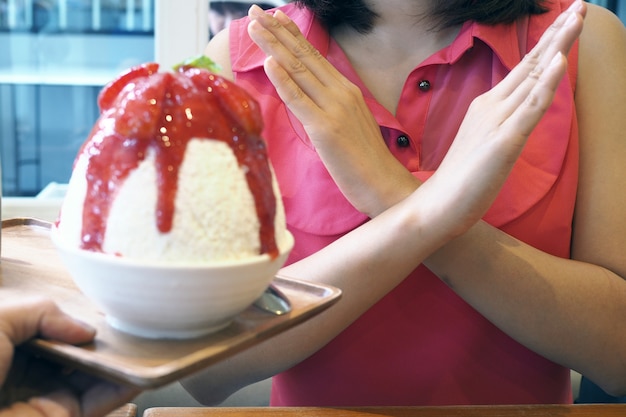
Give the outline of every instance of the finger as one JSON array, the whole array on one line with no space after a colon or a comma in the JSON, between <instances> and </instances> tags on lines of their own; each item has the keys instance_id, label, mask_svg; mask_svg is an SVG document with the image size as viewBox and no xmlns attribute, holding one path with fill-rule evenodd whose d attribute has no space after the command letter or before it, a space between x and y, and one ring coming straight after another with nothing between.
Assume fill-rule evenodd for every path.
<instances>
[{"instance_id":1,"label":"finger","mask_svg":"<svg viewBox=\"0 0 626 417\"><path fill-rule=\"evenodd\" d=\"M250 35L268 55L264 67L266 73L281 98L309 132L307 126L319 126L320 120L326 119L328 113L336 114L342 111L335 108L345 102L346 98L362 93L341 74L304 38L295 24L282 12L276 12L276 18L261 11L257 19L250 24L249 29Z\"/></svg>"},{"instance_id":2,"label":"finger","mask_svg":"<svg viewBox=\"0 0 626 417\"><path fill-rule=\"evenodd\" d=\"M78 321L61 311L55 303L49 299L36 296L26 296L14 292L10 296L2 297L0 309L0 332L15 346L37 335L73 344L86 342L94 338L95 330L86 324Z\"/></svg>"},{"instance_id":3,"label":"finger","mask_svg":"<svg viewBox=\"0 0 626 417\"><path fill-rule=\"evenodd\" d=\"M4 382L9 371L10 366L13 360L13 347L37 335L70 343L83 343L93 339L95 330L63 313L51 300L45 298L33 296L25 296L21 293L3 290L0 294L0 383Z\"/></svg>"},{"instance_id":4,"label":"finger","mask_svg":"<svg viewBox=\"0 0 626 417\"><path fill-rule=\"evenodd\" d=\"M537 78L528 94L526 94L524 101L504 122L501 127L507 131L518 132L525 137L529 136L534 128L540 120L551 103L553 98L567 67L567 62L565 57L560 52L555 55L550 63L542 73Z\"/></svg>"},{"instance_id":5,"label":"finger","mask_svg":"<svg viewBox=\"0 0 626 417\"><path fill-rule=\"evenodd\" d=\"M303 54L299 46L295 46L296 40L288 41L284 38L294 36L289 33L272 18L272 22L278 24L281 28L276 28L272 31L268 30L269 25L261 23L261 19L252 21L248 27L249 35L253 40L264 52L268 57L272 57L276 64L280 66L285 75L289 77L291 81L298 85L298 89L302 91L307 95L315 94L325 88L324 84L310 69L303 61L294 54L294 48L298 49L298 54ZM275 34L281 30L288 33L280 39ZM286 77L281 76L280 79L286 80ZM287 42L288 46L284 43Z\"/></svg>"},{"instance_id":6,"label":"finger","mask_svg":"<svg viewBox=\"0 0 626 417\"><path fill-rule=\"evenodd\" d=\"M498 110L505 121L513 112L518 112L522 109L529 110L527 105L520 107L522 103L535 102L539 105L543 100L535 101L542 96L537 94L538 90L536 90L538 83L541 79L540 88L551 88L546 91L553 91L552 84L560 82L565 73L550 71L548 76L544 78L544 73L554 64L553 59L558 56L560 61L566 55L582 29L582 16L574 11L567 16L563 14L565 21L561 22L557 34L553 37L549 37L551 45L547 50L538 55L536 50L527 55L521 63L497 86L488 94L493 94L492 99L499 103ZM525 135L531 133L527 129L523 130ZM552 78L556 73L559 78Z\"/></svg>"},{"instance_id":7,"label":"finger","mask_svg":"<svg viewBox=\"0 0 626 417\"><path fill-rule=\"evenodd\" d=\"M312 97L315 101L322 100L328 96L319 92L324 91L324 87L330 87L342 82L343 77L304 37L293 22L284 13L277 11L275 17L262 12L254 16L248 29L251 37L266 54L273 57L293 79L306 94Z\"/></svg>"},{"instance_id":8,"label":"finger","mask_svg":"<svg viewBox=\"0 0 626 417\"><path fill-rule=\"evenodd\" d=\"M303 36L299 28L284 12L280 10L276 10L273 15L276 20L295 37Z\"/></svg>"},{"instance_id":9,"label":"finger","mask_svg":"<svg viewBox=\"0 0 626 417\"><path fill-rule=\"evenodd\" d=\"M328 78L331 82L335 80L339 74L337 70L325 60L300 31L297 25L283 12L278 9L272 16L261 9L253 6L250 10L250 15L251 21L260 25L257 29L262 28L266 31L266 42L259 46L269 55L284 57L286 59L294 59L299 60L316 75L321 75L324 77L319 77L323 82L323 78Z\"/></svg>"},{"instance_id":10,"label":"finger","mask_svg":"<svg viewBox=\"0 0 626 417\"><path fill-rule=\"evenodd\" d=\"M266 59L264 65L265 72L271 82L274 86L280 98L304 125L308 124L306 118L313 118L317 116L320 111L320 107L307 95L293 79L290 74L286 72L282 66L271 56Z\"/></svg>"},{"instance_id":11,"label":"finger","mask_svg":"<svg viewBox=\"0 0 626 417\"><path fill-rule=\"evenodd\" d=\"M312 91L316 96L317 101L323 100L322 93L324 86L302 62L296 58L290 50L285 46L285 41L293 46L298 43L293 39L299 32L297 26L291 22L290 29L286 29L280 22L261 9L253 6L249 12L251 20L248 30L251 37L255 42L268 56L264 64L266 74L282 100L298 118L303 117L313 117L320 112L320 105L309 95ZM274 34L283 32L282 41Z\"/></svg>"},{"instance_id":12,"label":"finger","mask_svg":"<svg viewBox=\"0 0 626 417\"><path fill-rule=\"evenodd\" d=\"M568 28L564 28L563 36L559 36L553 40L555 44L562 40L559 46L555 48L549 48L552 54L551 56L545 53L541 60L535 63L533 68L529 69L526 77L504 101L501 108L508 113L515 111L519 108L519 104L527 101L531 92L536 90L539 81L541 80L543 85L560 82L565 72L559 74L559 79L552 78L556 72L548 70L556 63L553 61L557 56L559 60L563 60L580 31L582 27L582 20L579 14L572 14L568 20ZM545 71L549 71L548 75L544 76Z\"/></svg>"},{"instance_id":13,"label":"finger","mask_svg":"<svg viewBox=\"0 0 626 417\"><path fill-rule=\"evenodd\" d=\"M345 77L332 65L320 53L306 38L301 32L296 24L281 10L277 10L272 17L277 21L284 30L277 34L277 38L286 45L296 59L302 62L320 82L327 86L331 86L337 83L342 83ZM292 36L286 36L285 31L289 33Z\"/></svg>"},{"instance_id":14,"label":"finger","mask_svg":"<svg viewBox=\"0 0 626 417\"><path fill-rule=\"evenodd\" d=\"M530 75L536 72L541 72L543 68L547 67L554 56L559 51L566 55L576 39L579 35L582 29L582 19L586 11L586 7L580 1L576 1L571 5L569 9L561 14L542 36L537 44L510 73L507 77L492 90L496 97L501 98L505 98L509 96L521 86L526 88L527 93L533 86L524 83Z\"/></svg>"}]
</instances>

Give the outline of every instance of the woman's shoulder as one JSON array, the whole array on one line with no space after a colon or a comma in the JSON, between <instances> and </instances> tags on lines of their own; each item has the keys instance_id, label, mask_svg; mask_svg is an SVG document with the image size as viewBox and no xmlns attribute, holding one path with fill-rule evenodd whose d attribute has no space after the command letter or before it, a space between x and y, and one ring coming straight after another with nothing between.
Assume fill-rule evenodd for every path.
<instances>
[{"instance_id":1,"label":"woman's shoulder","mask_svg":"<svg viewBox=\"0 0 626 417\"><path fill-rule=\"evenodd\" d=\"M617 82L616 78L624 79L623 69L626 65L626 28L616 15L603 7L592 4L588 4L587 14L585 20L584 27L579 42L579 81L583 81L581 77L591 78L593 83L599 82L598 77L608 77L611 72L619 71L619 76L604 80L610 82Z\"/></svg>"},{"instance_id":2,"label":"woman's shoulder","mask_svg":"<svg viewBox=\"0 0 626 417\"><path fill-rule=\"evenodd\" d=\"M204 51L204 54L213 60L221 68L220 75L232 80L233 78L233 74L231 66L230 51L230 41L229 30L225 29L216 34L209 42Z\"/></svg>"},{"instance_id":3,"label":"woman's shoulder","mask_svg":"<svg viewBox=\"0 0 626 417\"><path fill-rule=\"evenodd\" d=\"M620 46L624 46L623 42L626 41L626 27L614 13L603 7L593 4L587 4L587 14L585 20L583 31L580 37L581 42L592 43L602 43L607 47L613 49ZM619 42L613 44L611 41Z\"/></svg>"}]
</instances>

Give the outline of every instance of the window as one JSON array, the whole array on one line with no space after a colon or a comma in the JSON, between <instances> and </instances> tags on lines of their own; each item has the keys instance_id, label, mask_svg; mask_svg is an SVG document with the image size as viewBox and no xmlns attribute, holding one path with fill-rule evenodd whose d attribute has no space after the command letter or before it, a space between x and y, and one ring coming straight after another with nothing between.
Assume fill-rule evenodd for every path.
<instances>
[{"instance_id":1,"label":"window","mask_svg":"<svg viewBox=\"0 0 626 417\"><path fill-rule=\"evenodd\" d=\"M0 0L0 119L0 151L2 171L2 189L5 196L33 196L50 182L68 182L74 156L87 136L98 115L96 99L101 88L121 71L138 63L155 60L165 66L170 66L202 51L206 43L208 5L206 1L144 0Z\"/></svg>"},{"instance_id":2,"label":"window","mask_svg":"<svg viewBox=\"0 0 626 417\"><path fill-rule=\"evenodd\" d=\"M155 61L166 67L202 52L207 42L209 0L0 0L0 165L2 169L2 191L5 196L34 196L50 182L64 183L68 181L74 157L99 114L95 99L101 87L129 66L142 62ZM612 10L626 22L626 0L592 0ZM262 0L269 6L283 4L285 0Z\"/></svg>"}]
</instances>

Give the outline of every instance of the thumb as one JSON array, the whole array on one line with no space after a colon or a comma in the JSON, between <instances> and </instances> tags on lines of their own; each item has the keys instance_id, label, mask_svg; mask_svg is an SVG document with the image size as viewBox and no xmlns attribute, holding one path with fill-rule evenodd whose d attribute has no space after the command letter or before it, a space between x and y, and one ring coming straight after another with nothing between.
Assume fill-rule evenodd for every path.
<instances>
[{"instance_id":1,"label":"thumb","mask_svg":"<svg viewBox=\"0 0 626 417\"><path fill-rule=\"evenodd\" d=\"M95 335L95 329L88 325L73 318L65 313L51 300L44 297L27 295L2 291L0 295L0 331L13 345L17 345L37 335L41 337L73 344L78 344L90 341Z\"/></svg>"},{"instance_id":2,"label":"thumb","mask_svg":"<svg viewBox=\"0 0 626 417\"><path fill-rule=\"evenodd\" d=\"M5 290L0 290L0 384L4 382L13 358L13 347L37 335L46 338L73 344L85 343L92 340L95 335L95 329L74 319L61 311L57 305L49 299L37 296L27 296L22 293Z\"/></svg>"}]
</instances>

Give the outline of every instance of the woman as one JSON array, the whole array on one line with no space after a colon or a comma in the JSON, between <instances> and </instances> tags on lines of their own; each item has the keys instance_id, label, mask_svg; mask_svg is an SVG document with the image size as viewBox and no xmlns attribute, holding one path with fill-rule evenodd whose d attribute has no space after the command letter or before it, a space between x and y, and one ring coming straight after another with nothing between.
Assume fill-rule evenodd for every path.
<instances>
[{"instance_id":1,"label":"woman","mask_svg":"<svg viewBox=\"0 0 626 417\"><path fill-rule=\"evenodd\" d=\"M569 53L568 71L554 92L554 101L539 124L518 124L506 133L500 129L512 107L510 85L544 76L557 47L567 54L578 18L588 7L576 0L551 29L547 27L573 2L489 1L456 1L374 0L343 2L327 11L328 2L309 0L285 7L272 17L254 8L248 21L232 23L230 30L209 44L207 54L220 62L227 74L257 94L267 121L264 133L284 198L288 223L297 243L284 274L334 284L344 290L342 302L312 321L183 383L200 401L211 402L221 386L225 394L240 385L283 371L273 379L272 405L363 405L555 403L572 401L568 368L575 368L615 394L626 390L626 336L620 329L626 314L626 233L624 179L626 78L626 33L620 22L611 14L589 4L584 31ZM513 159L496 149L482 160L471 151L477 142L514 134L531 135L503 188L480 222L476 201L490 193L475 190L500 185L490 171L495 158ZM517 65L547 29L544 37L528 60L539 65L521 76Z\"/></svg>"}]
</instances>

